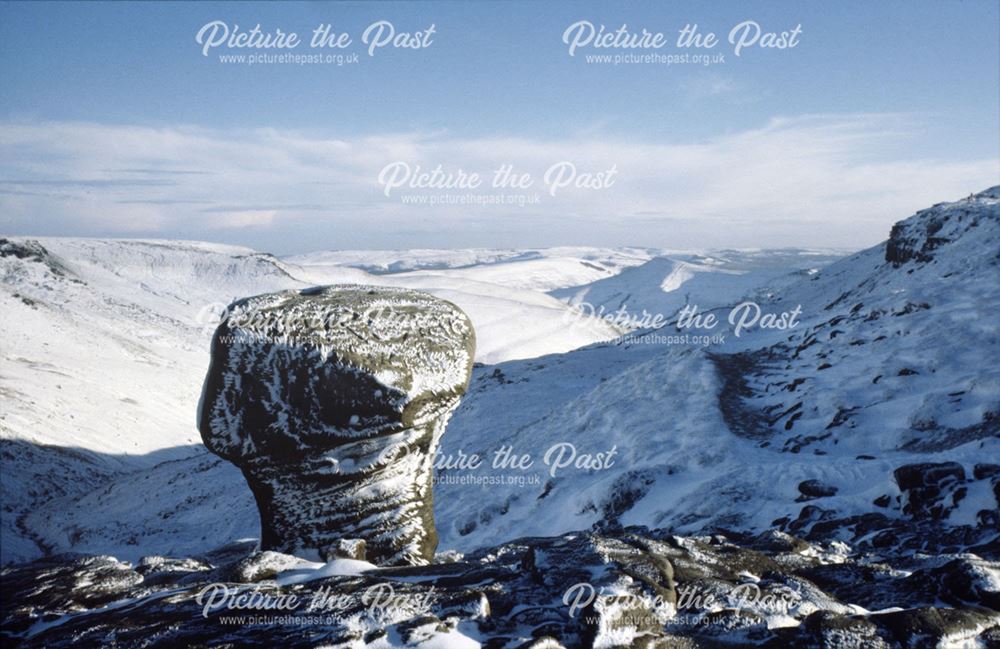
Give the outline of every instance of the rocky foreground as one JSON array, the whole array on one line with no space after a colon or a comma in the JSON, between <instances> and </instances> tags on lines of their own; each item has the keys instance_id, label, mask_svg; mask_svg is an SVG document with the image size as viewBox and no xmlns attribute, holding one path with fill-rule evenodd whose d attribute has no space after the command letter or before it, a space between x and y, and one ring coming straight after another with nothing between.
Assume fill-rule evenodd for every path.
<instances>
[{"instance_id":1,"label":"rocky foreground","mask_svg":"<svg viewBox=\"0 0 1000 649\"><path fill-rule=\"evenodd\" d=\"M286 554L255 551L253 542L228 546L205 555L181 559L148 556L134 566L107 556L57 556L4 570L3 640L27 647L111 646L120 647L228 646L255 647L473 646L474 641L489 647L719 647L723 646L812 647L1000 647L1000 564L970 553L893 559L853 555L844 543L816 544L776 531L754 537L724 536L680 537L640 527L606 534L581 533L549 538L523 539L461 557L438 557L438 564L380 569L363 561L337 560L327 564L305 562Z\"/></svg>"}]
</instances>

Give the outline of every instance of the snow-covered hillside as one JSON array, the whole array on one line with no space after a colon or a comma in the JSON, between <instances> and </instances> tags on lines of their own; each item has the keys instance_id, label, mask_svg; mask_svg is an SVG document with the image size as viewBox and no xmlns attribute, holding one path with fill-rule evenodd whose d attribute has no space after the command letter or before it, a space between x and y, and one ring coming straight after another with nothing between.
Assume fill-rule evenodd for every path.
<instances>
[{"instance_id":1,"label":"snow-covered hillside","mask_svg":"<svg viewBox=\"0 0 1000 649\"><path fill-rule=\"evenodd\" d=\"M0 302L3 314L0 435L3 441L3 559L32 556L51 543L24 527L24 518L49 499L93 497L95 486L109 484L110 477L204 452L193 418L206 368L209 339L223 307L238 297L316 284L373 283L379 279L350 266L302 266L244 248L187 241L100 240L51 238L39 240L12 239L0 244ZM420 288L455 302L473 317L479 340L479 361L492 362L562 351L618 336L618 329L592 318L567 336L562 329L570 310L557 300L540 292L444 276L392 276L379 283ZM71 528L59 529L55 546L75 535Z\"/></svg>"},{"instance_id":2,"label":"snow-covered hillside","mask_svg":"<svg viewBox=\"0 0 1000 649\"><path fill-rule=\"evenodd\" d=\"M238 297L317 284L373 282L366 272L345 266L300 266L242 248L193 242L44 239L39 242L12 241L5 244L0 262L3 283L5 426L13 436L39 443L74 447L116 455L136 455L196 442L190 414L206 366L205 349L221 308ZM618 330L596 320L577 328L572 338L557 330L570 312L556 300L537 292L453 277L419 274L385 278L382 283L423 289L450 299L472 315L476 323L481 361L496 361L566 350L618 335Z\"/></svg>"},{"instance_id":3,"label":"snow-covered hillside","mask_svg":"<svg viewBox=\"0 0 1000 649\"><path fill-rule=\"evenodd\" d=\"M708 253L677 253L652 258L643 264L627 268L618 274L588 283L550 290L550 294L576 307L585 315L613 314L624 306L627 312L640 319L643 312L668 318L685 305L705 307L735 303L760 288L795 271L808 275L844 255L835 251L808 250L733 251L725 250Z\"/></svg>"},{"instance_id":4,"label":"snow-covered hillside","mask_svg":"<svg viewBox=\"0 0 1000 649\"><path fill-rule=\"evenodd\" d=\"M885 543L996 543L1000 472L1000 327L991 315L1000 311L1000 187L968 199L927 209L896 227L889 242L840 261L816 273L783 279L757 292L763 312L786 313L801 308L801 324L791 330L752 330L705 349L690 345L605 344L556 358L503 364L477 376L442 451L491 453L503 444L534 457L541 484L496 484L477 489L477 509L468 507L470 487L441 480L438 511L446 542L463 549L509 535L643 523L690 533L713 527L762 530L777 524L801 534L815 531L849 540ZM614 465L585 470L539 466L548 451L568 442L580 455L616 452ZM931 540L922 534L926 520L945 520L947 529ZM533 410L530 395L545 395ZM678 332L669 326L652 335Z\"/></svg>"},{"instance_id":5,"label":"snow-covered hillside","mask_svg":"<svg viewBox=\"0 0 1000 649\"><path fill-rule=\"evenodd\" d=\"M1000 308L998 253L1000 243L999 189L966 200L936 206L902 223L889 242L822 268L826 253L697 253L602 265L613 276L596 278L587 270L548 282L537 264L570 269L579 252L525 259L512 255L471 266L455 262L424 269L385 273L365 281L427 289L464 307L479 331L502 331L531 355L475 367L472 382L442 441L434 501L442 549L468 550L518 536L640 524L693 533L715 528L757 531L778 526L801 535L843 539L862 546L918 547L926 543L971 548L991 544L989 511L996 506L1000 354L996 323L983 316ZM30 538L47 547L136 558L149 552L182 556L258 532L255 506L239 471L194 445L150 468L92 475L82 482L92 488L34 500L32 509L3 531L18 556L31 556ZM534 320L533 310L558 310L558 300L584 291L592 299L607 286L602 303L617 308L623 298L669 314L689 302L721 318L716 339L696 340L672 323L643 339L621 338L562 353L560 333L583 345L593 333L560 315L558 329ZM75 251L109 243L45 241L65 278L42 262L4 257L10 269L28 265L40 274L33 285L16 270L6 270L6 300L36 299L19 287L52 285L50 293L70 310L84 288L70 278L84 273ZM241 251L240 261L259 269L255 287L290 281L324 283L340 272L348 282L365 272L329 258L279 260ZM193 322L172 341L193 366L140 393L157 405L169 396L194 402L207 358ZM802 311L797 326L789 330L751 328L735 338L725 314L748 293L768 312ZM40 421L41 397L57 387L45 383L4 428ZM192 410L144 427L188 427L162 445L175 451L193 431ZM181 305L183 292L159 283L167 273L156 270L143 282ZM497 451L531 460L526 468L489 466ZM101 391L80 391L69 393L119 410ZM118 331L130 331L128 313L116 312ZM474 453L485 458L478 470L462 465ZM42 345L33 354L53 358Z\"/></svg>"},{"instance_id":6,"label":"snow-covered hillside","mask_svg":"<svg viewBox=\"0 0 1000 649\"><path fill-rule=\"evenodd\" d=\"M2 264L4 315L2 436L4 440L4 560L33 556L43 547L120 551L124 557L152 547L186 552L215 537L204 529L207 520L226 539L257 534L257 519L239 473L205 453L194 426L194 411L207 364L208 339L222 307L238 297L305 285L353 282L420 288L456 303L471 316L477 332L477 361L500 363L561 353L620 335L621 329L597 318L585 317L545 292L601 281L648 262L661 250L573 248L520 251L321 252L282 260L248 249L195 242L46 239L36 242L14 239L4 245ZM540 413L556 404L557 395L525 394L521 404L482 427L488 432L501 422L516 422L520 412ZM600 360L605 375L633 362L630 355ZM581 371L579 378L564 376L565 389L589 385L596 375ZM802 262L777 253L795 271ZM202 487L207 484L228 485L221 493Z\"/></svg>"},{"instance_id":7,"label":"snow-covered hillside","mask_svg":"<svg viewBox=\"0 0 1000 649\"><path fill-rule=\"evenodd\" d=\"M613 249L578 247L557 247L544 249L494 249L363 251L322 251L287 257L286 262L307 266L333 266L358 268L373 274L390 274L411 271L442 271L469 270L473 277L483 280L507 278L517 286L539 288L534 285L525 285L530 281L524 267L516 262L534 262L533 268L547 268L550 273L538 276L543 283L555 286L570 286L592 281L600 276L611 276L623 268L638 265L666 251L646 248L621 248ZM552 273L563 269L569 281L553 278Z\"/></svg>"},{"instance_id":8,"label":"snow-covered hillside","mask_svg":"<svg viewBox=\"0 0 1000 649\"><path fill-rule=\"evenodd\" d=\"M636 249L554 248L545 250L511 251L505 250L429 251L320 252L288 258L286 262L301 269L295 275L317 283L328 283L328 273L339 274L346 269L359 268L379 274L369 280L381 285L417 288L454 302L470 315L477 329L477 360L486 364L568 351L599 341L613 339L622 333L622 329L589 313L578 320L576 312L545 292L613 277L620 270L646 262L655 251Z\"/></svg>"}]
</instances>

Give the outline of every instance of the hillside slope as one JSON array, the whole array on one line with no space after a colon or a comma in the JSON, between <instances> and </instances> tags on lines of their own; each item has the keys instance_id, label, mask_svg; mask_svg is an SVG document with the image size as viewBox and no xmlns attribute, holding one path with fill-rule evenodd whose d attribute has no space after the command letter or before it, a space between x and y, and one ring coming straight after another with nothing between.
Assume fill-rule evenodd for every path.
<instances>
[{"instance_id":1,"label":"hillside slope","mask_svg":"<svg viewBox=\"0 0 1000 649\"><path fill-rule=\"evenodd\" d=\"M867 549L915 550L970 549L995 557L1000 441L996 413L1000 411L1000 336L990 315L1000 308L1000 188L964 200L935 206L899 224L887 242L812 273L797 272L752 290L765 312L801 311L800 324L789 330L750 328L737 338L725 318L736 297L702 307L721 316L724 339L706 345L682 339L675 322L644 339L624 338L563 353L476 367L469 392L452 419L440 451L434 506L443 549L468 550L519 536L643 524L694 534L718 528L759 531L775 526L820 540L840 539ZM101 491L62 495L24 517L23 528L53 547L134 557L152 551L181 555L205 549L207 542L257 535L256 509L238 471L213 457L198 453L106 481ZM467 294L483 286L435 272L416 275L440 292L455 282ZM495 452L531 457L528 468L490 467ZM478 470L462 464L473 453L485 458ZM380 276L379 281L401 281L410 271ZM573 458L568 465L552 469L553 460Z\"/></svg>"},{"instance_id":2,"label":"hillside slope","mask_svg":"<svg viewBox=\"0 0 1000 649\"><path fill-rule=\"evenodd\" d=\"M42 549L70 545L86 536L70 524L61 525L62 507L76 515L74 503L131 480L130 473L179 459L204 453L194 425L194 413L207 366L209 339L225 306L239 297L324 283L372 283L379 279L351 266L301 266L248 249L193 241L56 239L0 239L0 308L3 314L3 339L0 343L0 436L4 506L0 516L3 561L37 555ZM449 277L392 277L381 283L422 288L461 305L476 323L481 360L505 360L570 349L619 335L618 329L592 318L567 337L562 330L570 309L554 298L535 291ZM25 524L28 513L58 532L39 536ZM51 525L41 513L49 500L60 515ZM127 528L132 522L119 511L115 517ZM143 531L133 530L123 536L127 541Z\"/></svg>"}]
</instances>

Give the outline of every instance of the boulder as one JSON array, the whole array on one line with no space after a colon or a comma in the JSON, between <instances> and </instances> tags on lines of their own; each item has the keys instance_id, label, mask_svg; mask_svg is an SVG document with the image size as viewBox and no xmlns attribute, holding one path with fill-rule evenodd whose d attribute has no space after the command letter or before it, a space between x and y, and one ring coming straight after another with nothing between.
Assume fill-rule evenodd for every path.
<instances>
[{"instance_id":1,"label":"boulder","mask_svg":"<svg viewBox=\"0 0 1000 649\"><path fill-rule=\"evenodd\" d=\"M829 485L815 479L809 479L799 483L798 489L801 494L800 500L828 497L836 495L838 490L835 486Z\"/></svg>"},{"instance_id":2,"label":"boulder","mask_svg":"<svg viewBox=\"0 0 1000 649\"><path fill-rule=\"evenodd\" d=\"M944 462L940 463L920 463L901 466L894 470L894 478L904 496L903 503L903 512L917 519L927 518L938 519L946 518L950 512L966 494L966 490L960 487L965 483L966 476L963 466L955 462Z\"/></svg>"},{"instance_id":3,"label":"boulder","mask_svg":"<svg viewBox=\"0 0 1000 649\"><path fill-rule=\"evenodd\" d=\"M261 517L261 549L318 559L342 554L345 540L363 540L368 560L383 565L418 565L431 562L438 541L433 522L431 484L433 455L450 416L467 387L474 357L474 332L467 315L450 303L413 290L350 285L287 291L242 299L229 306L214 336L210 364L199 407L199 428L207 448L240 467L255 497Z\"/></svg>"}]
</instances>

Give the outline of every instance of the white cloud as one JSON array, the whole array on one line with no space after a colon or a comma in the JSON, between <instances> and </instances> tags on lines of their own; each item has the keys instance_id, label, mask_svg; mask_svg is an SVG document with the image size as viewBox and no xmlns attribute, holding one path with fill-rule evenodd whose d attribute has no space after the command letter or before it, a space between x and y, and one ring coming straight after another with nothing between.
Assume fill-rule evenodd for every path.
<instances>
[{"instance_id":1,"label":"white cloud","mask_svg":"<svg viewBox=\"0 0 1000 649\"><path fill-rule=\"evenodd\" d=\"M857 247L884 239L891 223L927 205L977 191L997 181L997 160L935 160L913 153L921 125L910 116L858 114L776 118L763 127L690 144L640 142L584 132L572 139L544 140L510 137L457 138L441 132L368 135L348 138L274 129L220 130L186 126L158 127L66 122L0 124L0 227L17 234L200 236L228 230L236 241L250 230L299 250L324 246L313 232L336 233L339 248L363 241L387 247L406 247L415 235L424 246L429 236L440 246L491 245L489 237L501 232L504 246L573 243L709 246L823 245ZM523 207L453 205L417 206L401 203L402 188L386 198L377 182L379 171L394 160L430 168L480 173L488 186L493 170L506 163L535 177L535 187L517 193L540 194L540 204ZM603 190L565 189L552 198L541 183L546 168L559 161L571 161L581 173L617 167L615 184Z\"/></svg>"}]
</instances>

